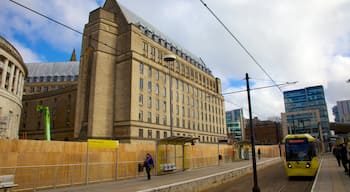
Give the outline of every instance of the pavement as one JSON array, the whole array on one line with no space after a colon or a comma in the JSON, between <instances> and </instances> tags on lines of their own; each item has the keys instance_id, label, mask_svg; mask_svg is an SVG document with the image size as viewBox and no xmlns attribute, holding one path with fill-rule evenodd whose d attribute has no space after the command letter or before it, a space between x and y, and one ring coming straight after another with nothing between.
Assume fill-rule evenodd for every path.
<instances>
[{"instance_id":1,"label":"pavement","mask_svg":"<svg viewBox=\"0 0 350 192\"><path fill-rule=\"evenodd\" d=\"M233 173L239 176L246 173L240 170L249 168L251 171L252 161L250 160L243 160L228 163L224 163L217 166L213 166L204 168L200 168L183 171L179 171L171 174L156 176L152 176L152 180L147 180L145 176L132 179L109 182L91 184L44 190L42 191L51 192L98 192L102 191L107 192L128 192L135 191L139 192L158 191L198 191L198 188L185 189L180 187L180 185L198 180L204 180L210 177L217 177L224 174L233 174L232 170L237 172ZM321 165L316 177L311 192L346 192L350 191L350 177L344 173L344 167L339 167L335 158L331 153L327 153L322 156ZM265 164L277 163L283 160L280 158L262 158L261 160L257 160L257 167L261 166ZM202 181L201 184L208 184L209 182L203 183Z\"/></svg>"},{"instance_id":2,"label":"pavement","mask_svg":"<svg viewBox=\"0 0 350 192\"><path fill-rule=\"evenodd\" d=\"M194 191L193 187L191 190L186 189L184 190L179 188L178 186L195 181L204 180L209 177L214 177L220 179L219 175L228 174L233 174L229 171L234 171L235 176L239 176L245 174L245 170L249 170L251 173L252 167L252 160L243 160L226 163L222 163L219 165L202 168L191 169L184 171L179 171L174 173L163 175L156 176L152 176L151 180L147 180L146 176L131 179L108 182L90 184L86 185L82 185L52 189L44 190L39 191L52 192L113 192L129 192L136 191L140 192L153 191L169 191L174 190L174 187L178 189L174 191ZM261 158L261 160L257 160L257 167L265 166L282 161L282 159L278 157L279 158ZM200 185L205 185L208 183L202 184Z\"/></svg>"},{"instance_id":3,"label":"pavement","mask_svg":"<svg viewBox=\"0 0 350 192\"><path fill-rule=\"evenodd\" d=\"M336 159L332 154L333 153L328 153L324 154L321 162L321 166L316 177L311 191L314 192L349 192L350 190L350 176L347 174L345 174L344 169L342 165L339 167Z\"/></svg>"}]
</instances>

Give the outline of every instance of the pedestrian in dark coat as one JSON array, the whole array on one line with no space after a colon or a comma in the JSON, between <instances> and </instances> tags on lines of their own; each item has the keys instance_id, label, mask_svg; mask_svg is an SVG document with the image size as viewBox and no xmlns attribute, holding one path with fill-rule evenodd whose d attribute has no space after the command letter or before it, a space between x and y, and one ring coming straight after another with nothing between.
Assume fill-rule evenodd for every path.
<instances>
[{"instance_id":1,"label":"pedestrian in dark coat","mask_svg":"<svg viewBox=\"0 0 350 192\"><path fill-rule=\"evenodd\" d=\"M146 158L144 162L144 166L146 170L147 175L147 179L149 180L151 179L151 175L150 172L153 167L154 169L154 162L152 156L148 153L147 152Z\"/></svg>"},{"instance_id":2,"label":"pedestrian in dark coat","mask_svg":"<svg viewBox=\"0 0 350 192\"><path fill-rule=\"evenodd\" d=\"M333 154L336 158L338 163L339 168L341 166L341 162L340 164L341 160L341 146L336 146L336 144L333 148Z\"/></svg>"},{"instance_id":3,"label":"pedestrian in dark coat","mask_svg":"<svg viewBox=\"0 0 350 192\"><path fill-rule=\"evenodd\" d=\"M347 173L349 171L347 165L348 162L347 151L346 143L343 143L341 148L340 151L341 158L344 169L345 172Z\"/></svg>"}]
</instances>

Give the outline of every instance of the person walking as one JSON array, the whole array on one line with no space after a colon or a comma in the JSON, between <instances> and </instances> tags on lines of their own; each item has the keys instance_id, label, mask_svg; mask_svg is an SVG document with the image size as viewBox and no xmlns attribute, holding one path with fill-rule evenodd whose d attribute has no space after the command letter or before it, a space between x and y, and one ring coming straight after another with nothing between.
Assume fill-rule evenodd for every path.
<instances>
[{"instance_id":1,"label":"person walking","mask_svg":"<svg viewBox=\"0 0 350 192\"><path fill-rule=\"evenodd\" d=\"M341 152L340 154L341 147L340 146L334 145L333 150L333 155L335 156L338 163L339 168L341 165L340 161L341 163Z\"/></svg>"},{"instance_id":2,"label":"person walking","mask_svg":"<svg viewBox=\"0 0 350 192\"><path fill-rule=\"evenodd\" d=\"M347 148L346 143L343 143L341 147L340 152L342 163L344 168L344 172L347 173L349 172L349 170L347 166L348 161L347 152Z\"/></svg>"},{"instance_id":3,"label":"person walking","mask_svg":"<svg viewBox=\"0 0 350 192\"><path fill-rule=\"evenodd\" d=\"M258 149L258 158L260 161L261 157L261 152L259 147Z\"/></svg>"},{"instance_id":4,"label":"person walking","mask_svg":"<svg viewBox=\"0 0 350 192\"><path fill-rule=\"evenodd\" d=\"M148 152L146 155L146 158L144 162L144 166L146 170L147 175L147 179L149 180L151 179L151 175L150 172L153 167L154 169L154 162L152 157Z\"/></svg>"}]
</instances>

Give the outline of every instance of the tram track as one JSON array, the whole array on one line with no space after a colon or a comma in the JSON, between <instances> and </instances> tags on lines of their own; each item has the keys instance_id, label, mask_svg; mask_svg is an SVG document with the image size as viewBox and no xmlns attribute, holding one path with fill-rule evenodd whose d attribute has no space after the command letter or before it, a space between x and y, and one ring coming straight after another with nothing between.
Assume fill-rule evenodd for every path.
<instances>
[{"instance_id":1,"label":"tram track","mask_svg":"<svg viewBox=\"0 0 350 192\"><path fill-rule=\"evenodd\" d=\"M295 177L289 178L286 175L284 168L284 163L283 162L270 166L258 171L258 184L260 191L269 192L296 192L294 191L303 192L310 192L313 184L314 179L310 177ZM253 187L253 183L252 174L247 174L239 178L204 191L207 192L214 192L218 191L223 192L251 192Z\"/></svg>"}]
</instances>

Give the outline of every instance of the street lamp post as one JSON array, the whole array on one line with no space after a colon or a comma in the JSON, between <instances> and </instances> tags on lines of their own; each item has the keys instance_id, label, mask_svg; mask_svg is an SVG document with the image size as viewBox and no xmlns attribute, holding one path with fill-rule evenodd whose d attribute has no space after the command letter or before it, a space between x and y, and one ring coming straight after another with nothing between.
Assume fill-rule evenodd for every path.
<instances>
[{"instance_id":1,"label":"street lamp post","mask_svg":"<svg viewBox=\"0 0 350 192\"><path fill-rule=\"evenodd\" d=\"M176 57L175 55L165 55L163 59L164 59L164 61L168 62L168 67L169 81L169 85L170 101L170 136L173 136L173 116L172 118L173 113L172 98L172 80L170 64L175 61Z\"/></svg>"}]
</instances>

